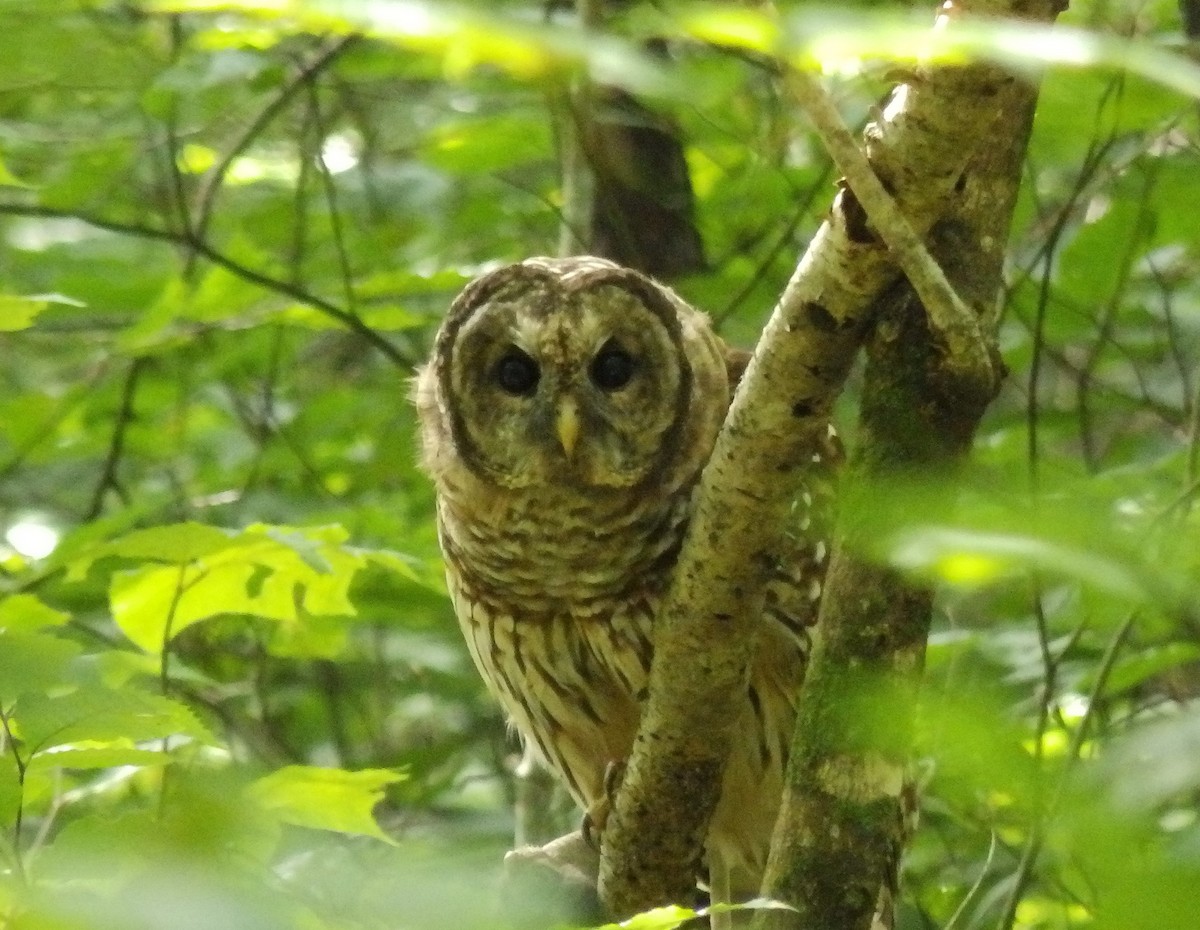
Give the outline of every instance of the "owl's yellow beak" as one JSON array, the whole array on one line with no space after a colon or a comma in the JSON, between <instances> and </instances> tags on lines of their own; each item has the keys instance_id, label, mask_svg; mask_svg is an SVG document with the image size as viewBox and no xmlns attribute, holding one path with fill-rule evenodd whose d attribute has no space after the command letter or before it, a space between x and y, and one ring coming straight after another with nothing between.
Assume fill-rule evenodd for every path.
<instances>
[{"instance_id":1,"label":"owl's yellow beak","mask_svg":"<svg viewBox=\"0 0 1200 930\"><path fill-rule=\"evenodd\" d=\"M558 439L568 459L572 458L574 449L579 435L580 425L577 406L574 400L568 398L563 400L559 408L555 426Z\"/></svg>"}]
</instances>

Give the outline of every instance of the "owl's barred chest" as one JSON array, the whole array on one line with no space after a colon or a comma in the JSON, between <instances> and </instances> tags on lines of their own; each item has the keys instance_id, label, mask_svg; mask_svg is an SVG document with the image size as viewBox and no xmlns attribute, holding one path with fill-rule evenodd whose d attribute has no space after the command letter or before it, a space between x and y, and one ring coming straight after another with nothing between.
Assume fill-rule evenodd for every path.
<instances>
[{"instance_id":1,"label":"owl's barred chest","mask_svg":"<svg viewBox=\"0 0 1200 930\"><path fill-rule=\"evenodd\" d=\"M439 531L448 566L458 585L470 591L472 598L488 602L500 611L534 622L552 617L603 620L632 599L657 601L665 588L681 544L687 519L686 495L675 501L628 500L619 495L599 496L587 501L560 499L550 490L494 501L485 520L476 511L470 520L461 519L454 498L445 495L439 502Z\"/></svg>"},{"instance_id":2,"label":"owl's barred chest","mask_svg":"<svg viewBox=\"0 0 1200 930\"><path fill-rule=\"evenodd\" d=\"M686 493L666 503L604 497L567 501L543 488L543 493L512 496L491 506L480 520L478 507L467 521L451 493L438 498L439 529L452 598L469 650L488 687L505 708L516 727L561 776L580 805L587 808L601 798L606 763L627 756L637 726L653 648L653 621L679 551L687 517Z\"/></svg>"}]
</instances>

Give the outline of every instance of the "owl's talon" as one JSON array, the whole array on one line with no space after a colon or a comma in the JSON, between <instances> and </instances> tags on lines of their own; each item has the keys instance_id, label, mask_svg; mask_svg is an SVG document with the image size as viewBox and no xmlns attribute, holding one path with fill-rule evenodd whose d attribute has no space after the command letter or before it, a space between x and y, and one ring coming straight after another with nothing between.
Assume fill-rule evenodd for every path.
<instances>
[{"instance_id":1,"label":"owl's talon","mask_svg":"<svg viewBox=\"0 0 1200 930\"><path fill-rule=\"evenodd\" d=\"M603 783L604 795L610 806L622 782L627 768L627 763L622 760L612 760L606 766Z\"/></svg>"},{"instance_id":2,"label":"owl's talon","mask_svg":"<svg viewBox=\"0 0 1200 930\"><path fill-rule=\"evenodd\" d=\"M587 845L598 852L600 848L600 836L603 831L603 822L597 829L596 818L590 809L584 813L581 825L581 833ZM607 806L606 804L602 819L607 820Z\"/></svg>"}]
</instances>

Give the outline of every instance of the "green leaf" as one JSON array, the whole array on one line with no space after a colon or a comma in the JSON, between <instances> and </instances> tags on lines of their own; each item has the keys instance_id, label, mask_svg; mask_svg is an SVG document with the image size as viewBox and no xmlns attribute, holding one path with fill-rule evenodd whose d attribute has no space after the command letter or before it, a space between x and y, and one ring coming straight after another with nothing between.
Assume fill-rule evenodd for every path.
<instances>
[{"instance_id":1,"label":"green leaf","mask_svg":"<svg viewBox=\"0 0 1200 930\"><path fill-rule=\"evenodd\" d=\"M305 827L371 836L389 842L393 842L379 827L373 816L373 808L382 799L385 788L404 779L406 775L392 770L370 769L356 772L305 766L288 766L258 780L250 788L251 797L286 823Z\"/></svg>"},{"instance_id":2,"label":"green leaf","mask_svg":"<svg viewBox=\"0 0 1200 930\"><path fill-rule=\"evenodd\" d=\"M1118 658L1108 676L1106 692L1110 694L1119 694L1140 685L1147 680L1170 670L1181 667L1200 659L1200 647L1193 643L1173 642L1160 646L1145 646L1137 651ZM1091 686L1095 676L1088 674L1081 680L1080 687L1086 690Z\"/></svg>"},{"instance_id":3,"label":"green leaf","mask_svg":"<svg viewBox=\"0 0 1200 930\"><path fill-rule=\"evenodd\" d=\"M0 631L21 632L32 632L50 626L61 626L70 619L70 615L47 606L35 596L30 594L15 594L0 600Z\"/></svg>"},{"instance_id":4,"label":"green leaf","mask_svg":"<svg viewBox=\"0 0 1200 930\"><path fill-rule=\"evenodd\" d=\"M270 632L267 648L270 655L280 657L334 659L345 651L349 643L349 632L345 619L313 615L295 623L277 624Z\"/></svg>"},{"instance_id":5,"label":"green leaf","mask_svg":"<svg viewBox=\"0 0 1200 930\"><path fill-rule=\"evenodd\" d=\"M30 186L13 174L2 159L0 159L0 187L10 187L29 188Z\"/></svg>"},{"instance_id":6,"label":"green leaf","mask_svg":"<svg viewBox=\"0 0 1200 930\"><path fill-rule=\"evenodd\" d=\"M80 743L109 742L118 740L141 741L182 735L210 745L214 738L187 707L171 699L130 688L117 691L97 686L85 686L67 694L50 696L35 694L24 696L16 706L15 715L22 738L34 755L59 747Z\"/></svg>"},{"instance_id":7,"label":"green leaf","mask_svg":"<svg viewBox=\"0 0 1200 930\"><path fill-rule=\"evenodd\" d=\"M365 558L343 544L346 533L341 527L304 528L254 526L235 536L221 536L221 544L185 566L151 566L115 573L110 586L110 602L115 622L132 641L149 652L160 651L165 642L193 624L222 615L237 614L294 623L311 614L349 616L355 613L348 591L356 571L366 563Z\"/></svg>"},{"instance_id":8,"label":"green leaf","mask_svg":"<svg viewBox=\"0 0 1200 930\"><path fill-rule=\"evenodd\" d=\"M1138 575L1129 566L1101 553L1057 544L1047 540L1016 533L989 532L963 528L926 526L906 529L896 534L890 542L890 557L893 564L905 569L926 573L947 583L968 588L990 584L1019 570L1036 569L1079 579L1106 591L1135 602L1145 599L1147 592Z\"/></svg>"},{"instance_id":9,"label":"green leaf","mask_svg":"<svg viewBox=\"0 0 1200 930\"><path fill-rule=\"evenodd\" d=\"M653 909L636 915L620 923L605 924L600 930L674 930L698 916L698 911L675 905L670 905Z\"/></svg>"},{"instance_id":10,"label":"green leaf","mask_svg":"<svg viewBox=\"0 0 1200 930\"><path fill-rule=\"evenodd\" d=\"M0 295L0 332L12 332L21 330L32 326L37 316L46 309L48 305L47 301L29 297L9 295Z\"/></svg>"},{"instance_id":11,"label":"green leaf","mask_svg":"<svg viewBox=\"0 0 1200 930\"><path fill-rule=\"evenodd\" d=\"M534 112L518 114L495 114L457 123L443 122L427 142L427 161L449 171L460 173L480 172L489 173L515 168L528 162L552 158L553 144L548 123L540 114Z\"/></svg>"},{"instance_id":12,"label":"green leaf","mask_svg":"<svg viewBox=\"0 0 1200 930\"><path fill-rule=\"evenodd\" d=\"M19 771L15 760L11 752L6 752L0 758L0 823L11 824L21 806L22 792Z\"/></svg>"},{"instance_id":13,"label":"green leaf","mask_svg":"<svg viewBox=\"0 0 1200 930\"><path fill-rule=\"evenodd\" d=\"M36 317L53 305L81 308L87 306L82 302L58 293L47 293L30 295L0 295L0 331L16 331L29 328L35 321Z\"/></svg>"},{"instance_id":14,"label":"green leaf","mask_svg":"<svg viewBox=\"0 0 1200 930\"><path fill-rule=\"evenodd\" d=\"M68 769L97 769L121 766L146 766L167 764L171 759L170 755L164 752L137 748L124 741L114 743L91 745L74 745L67 748L57 748L34 755L30 765L30 770L59 768Z\"/></svg>"},{"instance_id":15,"label":"green leaf","mask_svg":"<svg viewBox=\"0 0 1200 930\"><path fill-rule=\"evenodd\" d=\"M0 632L0 707L5 707L26 693L46 690L61 682L68 666L82 651L81 647L71 641L35 632L10 631Z\"/></svg>"},{"instance_id":16,"label":"green leaf","mask_svg":"<svg viewBox=\"0 0 1200 930\"><path fill-rule=\"evenodd\" d=\"M85 577L93 564L106 556L184 565L233 545L230 534L212 526L189 522L149 528L136 531L85 550L69 567L69 579L80 580Z\"/></svg>"}]
</instances>

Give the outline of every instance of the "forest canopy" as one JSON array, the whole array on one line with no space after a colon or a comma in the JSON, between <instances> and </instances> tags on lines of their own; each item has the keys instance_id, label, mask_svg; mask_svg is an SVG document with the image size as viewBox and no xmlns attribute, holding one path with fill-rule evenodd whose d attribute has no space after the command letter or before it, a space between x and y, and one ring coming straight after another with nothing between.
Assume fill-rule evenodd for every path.
<instances>
[{"instance_id":1,"label":"forest canopy","mask_svg":"<svg viewBox=\"0 0 1200 930\"><path fill-rule=\"evenodd\" d=\"M613 125L664 128L680 144L690 199L689 240L658 271L732 343L751 347L837 192L838 173L781 75L790 66L817 73L847 124L862 128L892 85L920 65L988 60L1041 87L995 311L1006 377L955 483L915 475L874 488L858 518L866 556L938 591L912 756L923 816L904 860L900 927L1192 930L1200 884L1200 512L1200 65L1200 15L1192 0L1080 0L1051 27L1000 21L937 35L931 6L618 3L586 30L571 4L158 0L0 0L0 928L464 928L494 926L498 867L518 824L526 839L546 839L579 824L565 793L526 810L518 746L471 664L445 593L430 484L418 469L410 383L453 296L480 271L562 248L571 97L587 81ZM862 378L853 374L833 418L853 447ZM619 164L632 191L663 186L636 160Z\"/></svg>"}]
</instances>

